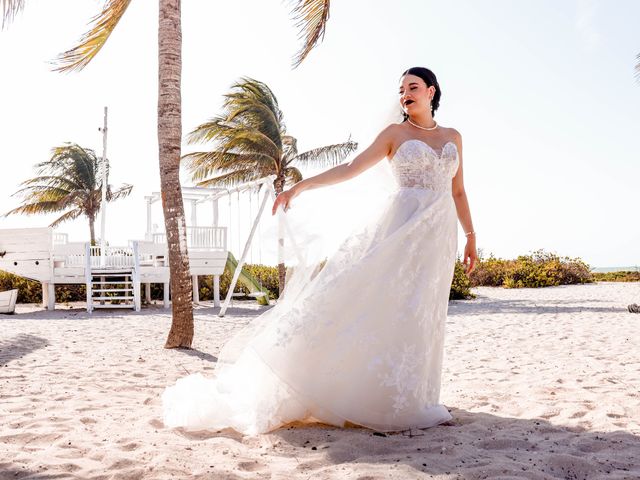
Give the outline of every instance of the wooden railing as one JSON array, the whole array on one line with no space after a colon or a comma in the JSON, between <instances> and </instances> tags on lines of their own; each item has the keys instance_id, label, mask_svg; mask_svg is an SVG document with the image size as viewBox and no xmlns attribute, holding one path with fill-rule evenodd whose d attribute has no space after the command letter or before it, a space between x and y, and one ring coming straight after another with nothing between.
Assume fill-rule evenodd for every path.
<instances>
[{"instance_id":1,"label":"wooden railing","mask_svg":"<svg viewBox=\"0 0 640 480\"><path fill-rule=\"evenodd\" d=\"M91 259L90 264L91 268L103 267L112 268L131 267L135 266L134 251L133 247L127 247L105 246L104 257L102 255L102 247L98 246L90 246L89 250Z\"/></svg>"},{"instance_id":2,"label":"wooden railing","mask_svg":"<svg viewBox=\"0 0 640 480\"><path fill-rule=\"evenodd\" d=\"M227 227L187 227L187 247L194 249L227 249ZM166 237L165 233L152 233L152 239L154 243L166 243Z\"/></svg>"},{"instance_id":3,"label":"wooden railing","mask_svg":"<svg viewBox=\"0 0 640 480\"><path fill-rule=\"evenodd\" d=\"M53 235L53 241L54 245L63 245L68 243L68 234L64 233L60 233L54 232Z\"/></svg>"}]
</instances>

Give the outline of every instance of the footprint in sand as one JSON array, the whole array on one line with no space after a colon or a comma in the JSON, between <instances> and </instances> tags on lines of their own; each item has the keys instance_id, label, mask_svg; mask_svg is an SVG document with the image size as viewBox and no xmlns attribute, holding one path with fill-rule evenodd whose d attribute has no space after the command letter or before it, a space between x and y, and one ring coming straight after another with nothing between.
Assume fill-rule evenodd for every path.
<instances>
[{"instance_id":1,"label":"footprint in sand","mask_svg":"<svg viewBox=\"0 0 640 480\"><path fill-rule=\"evenodd\" d=\"M554 410L550 410L540 415L541 418L548 419L559 415L560 414L560 410L556 409L552 409Z\"/></svg>"},{"instance_id":2,"label":"footprint in sand","mask_svg":"<svg viewBox=\"0 0 640 480\"><path fill-rule=\"evenodd\" d=\"M245 471L252 472L254 472L265 468L265 465L264 465L259 462L255 460L253 461L249 461L239 462L238 465L238 469Z\"/></svg>"},{"instance_id":3,"label":"footprint in sand","mask_svg":"<svg viewBox=\"0 0 640 480\"><path fill-rule=\"evenodd\" d=\"M159 429L164 428L164 426L163 422L157 419L153 419L148 422L153 428Z\"/></svg>"},{"instance_id":4,"label":"footprint in sand","mask_svg":"<svg viewBox=\"0 0 640 480\"><path fill-rule=\"evenodd\" d=\"M124 451L132 451L138 448L139 448L140 445L138 443L134 442L131 442L124 445L119 446L120 449Z\"/></svg>"}]
</instances>

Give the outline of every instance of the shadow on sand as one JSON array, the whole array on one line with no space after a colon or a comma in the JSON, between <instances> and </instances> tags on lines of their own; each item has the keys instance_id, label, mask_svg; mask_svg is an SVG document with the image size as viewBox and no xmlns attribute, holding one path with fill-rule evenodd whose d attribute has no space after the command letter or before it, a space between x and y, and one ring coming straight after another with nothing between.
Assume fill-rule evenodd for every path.
<instances>
[{"instance_id":1,"label":"shadow on sand","mask_svg":"<svg viewBox=\"0 0 640 480\"><path fill-rule=\"evenodd\" d=\"M298 462L295 472L291 471L291 478L311 478L322 468L324 478L342 478L340 472L345 475L353 464L368 464L376 475L357 477L375 479L390 478L396 465L407 466L416 473L408 478L448 475L452 479L571 479L575 480L608 479L640 479L640 437L624 431L600 432L553 424L543 419L523 419L502 417L486 413L473 412L453 408L451 412L454 418L450 422L431 428L389 433L383 433L356 426L345 428L338 428L322 424L291 423L269 434L270 441L281 440L278 450L292 450ZM176 433L192 440L204 440L224 437L246 444L242 435L230 429L217 432L189 432L177 428Z\"/></svg>"},{"instance_id":2,"label":"shadow on sand","mask_svg":"<svg viewBox=\"0 0 640 480\"><path fill-rule=\"evenodd\" d=\"M44 338L29 334L20 334L11 338L0 340L0 366L6 365L13 360L20 358L34 351L44 348L49 345L48 341Z\"/></svg>"}]
</instances>

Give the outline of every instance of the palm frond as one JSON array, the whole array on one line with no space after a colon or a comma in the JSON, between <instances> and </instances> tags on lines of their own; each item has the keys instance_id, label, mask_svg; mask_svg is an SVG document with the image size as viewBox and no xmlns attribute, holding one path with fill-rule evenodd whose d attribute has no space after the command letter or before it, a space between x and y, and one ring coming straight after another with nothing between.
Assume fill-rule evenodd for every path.
<instances>
[{"instance_id":1,"label":"palm frond","mask_svg":"<svg viewBox=\"0 0 640 480\"><path fill-rule=\"evenodd\" d=\"M220 175L216 177L201 181L197 183L197 186L208 187L232 187L247 182L262 178L264 175L254 169L240 169Z\"/></svg>"},{"instance_id":2,"label":"palm frond","mask_svg":"<svg viewBox=\"0 0 640 480\"><path fill-rule=\"evenodd\" d=\"M17 14L21 12L24 8L25 0L0 0L0 3L2 7L2 29L13 21Z\"/></svg>"},{"instance_id":3,"label":"palm frond","mask_svg":"<svg viewBox=\"0 0 640 480\"><path fill-rule=\"evenodd\" d=\"M293 158L289 163L294 163L320 167L333 166L342 162L348 155L356 150L358 145L357 143L349 140L348 142L316 148L300 154Z\"/></svg>"},{"instance_id":4,"label":"palm frond","mask_svg":"<svg viewBox=\"0 0 640 480\"><path fill-rule=\"evenodd\" d=\"M25 215L40 214L55 213L60 211L60 205L58 201L38 201L31 203L26 203L7 212L2 216L7 217L14 214L27 214Z\"/></svg>"},{"instance_id":5,"label":"palm frond","mask_svg":"<svg viewBox=\"0 0 640 480\"><path fill-rule=\"evenodd\" d=\"M107 186L106 198L108 202L112 202L119 199L127 197L131 192L134 186L129 184L125 184L115 190L112 190L112 186L110 185Z\"/></svg>"},{"instance_id":6,"label":"palm frond","mask_svg":"<svg viewBox=\"0 0 640 480\"><path fill-rule=\"evenodd\" d=\"M237 121L242 124L259 130L267 135L281 149L281 138L285 132L284 115L279 107L277 99L274 93L264 82L248 77L242 77L231 86L231 92L225 95L225 101L223 105L224 115L227 122Z\"/></svg>"},{"instance_id":7,"label":"palm frond","mask_svg":"<svg viewBox=\"0 0 640 480\"><path fill-rule=\"evenodd\" d=\"M75 219L79 217L83 212L80 208L76 208L78 209L71 210L65 213L50 224L50 227L56 227L62 223L66 221Z\"/></svg>"},{"instance_id":8,"label":"palm frond","mask_svg":"<svg viewBox=\"0 0 640 480\"><path fill-rule=\"evenodd\" d=\"M291 159L298 155L297 143L297 139L295 137L288 135L284 135L282 138L283 147L283 151L285 159Z\"/></svg>"},{"instance_id":9,"label":"palm frond","mask_svg":"<svg viewBox=\"0 0 640 480\"><path fill-rule=\"evenodd\" d=\"M232 136L234 130L234 126L227 123L222 116L216 116L199 125L193 130L186 135L186 140L188 144L203 144L212 141L219 140L223 138Z\"/></svg>"},{"instance_id":10,"label":"palm frond","mask_svg":"<svg viewBox=\"0 0 640 480\"><path fill-rule=\"evenodd\" d=\"M294 69L301 64L315 46L323 39L327 22L329 17L330 4L330 0L295 0L292 14L297 27L299 28L299 39L304 43L294 58L293 65Z\"/></svg>"},{"instance_id":11,"label":"palm frond","mask_svg":"<svg viewBox=\"0 0 640 480\"><path fill-rule=\"evenodd\" d=\"M195 129L188 133L186 139L188 144L199 144L213 141L217 142L220 146L224 146L226 142L242 137L254 144L254 150L259 151L267 150L274 154L279 153L279 149L276 143L268 136L256 128L235 122L231 123L227 122L224 118L217 116L198 126ZM249 148L250 144L247 144L245 150Z\"/></svg>"},{"instance_id":12,"label":"palm frond","mask_svg":"<svg viewBox=\"0 0 640 480\"><path fill-rule=\"evenodd\" d=\"M282 148L281 141L281 124L277 121L276 114L265 105L252 100L242 99L226 109L226 122L230 123L236 122L259 131L266 135L278 148Z\"/></svg>"},{"instance_id":13,"label":"palm frond","mask_svg":"<svg viewBox=\"0 0 640 480\"><path fill-rule=\"evenodd\" d=\"M64 72L83 69L96 55L104 45L116 27L132 0L106 0L106 4L103 8L102 12L91 19L91 28L81 38L78 44L71 49L59 55L54 64L60 65L53 70Z\"/></svg>"},{"instance_id":14,"label":"palm frond","mask_svg":"<svg viewBox=\"0 0 640 480\"><path fill-rule=\"evenodd\" d=\"M272 164L274 160L269 155L258 152L243 154L220 151L219 150L208 152L194 152L187 154L182 157L186 167L190 171L192 180L201 180L213 174L220 170L225 170L249 168L257 168L262 163Z\"/></svg>"},{"instance_id":15,"label":"palm frond","mask_svg":"<svg viewBox=\"0 0 640 480\"><path fill-rule=\"evenodd\" d=\"M301 171L295 167L288 167L284 169L285 177L285 184L292 185L302 180L303 178Z\"/></svg>"},{"instance_id":16,"label":"palm frond","mask_svg":"<svg viewBox=\"0 0 640 480\"><path fill-rule=\"evenodd\" d=\"M19 195L27 191L37 191L50 189L53 190L63 190L68 192L82 187L74 182L74 181L61 176L38 176L24 181L19 184L23 187L12 195Z\"/></svg>"}]
</instances>

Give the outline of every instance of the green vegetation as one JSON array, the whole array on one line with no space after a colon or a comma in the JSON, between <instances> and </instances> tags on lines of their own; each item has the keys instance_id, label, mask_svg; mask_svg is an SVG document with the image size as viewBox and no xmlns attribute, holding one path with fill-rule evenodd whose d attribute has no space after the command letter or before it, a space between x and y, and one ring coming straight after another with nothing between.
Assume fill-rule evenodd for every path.
<instances>
[{"instance_id":1,"label":"green vegetation","mask_svg":"<svg viewBox=\"0 0 640 480\"><path fill-rule=\"evenodd\" d=\"M590 283L594 281L590 266L579 258L561 257L555 254L546 252L541 249L535 251L531 254L518 256L516 260L507 260L496 258L492 255L486 259L481 258L476 268L471 274L470 282L472 286L500 286L508 288L541 287L561 285Z\"/></svg>"},{"instance_id":2,"label":"green vegetation","mask_svg":"<svg viewBox=\"0 0 640 480\"><path fill-rule=\"evenodd\" d=\"M605 272L607 273L595 272L593 273L593 277L595 281L631 282L635 282L640 281L640 271L618 271L616 272Z\"/></svg>"}]
</instances>

